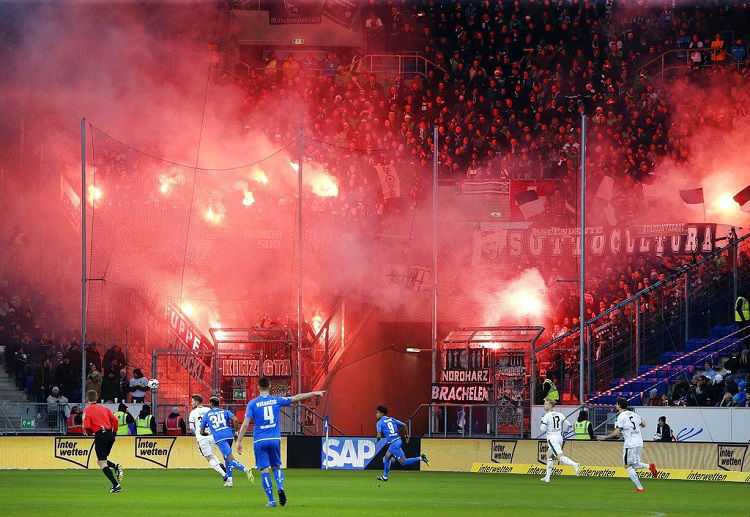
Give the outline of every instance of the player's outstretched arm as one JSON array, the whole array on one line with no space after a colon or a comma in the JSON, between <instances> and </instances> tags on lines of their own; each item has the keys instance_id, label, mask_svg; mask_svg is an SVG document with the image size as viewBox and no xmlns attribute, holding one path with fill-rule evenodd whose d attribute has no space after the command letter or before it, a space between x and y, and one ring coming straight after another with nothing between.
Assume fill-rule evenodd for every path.
<instances>
[{"instance_id":1,"label":"player's outstretched arm","mask_svg":"<svg viewBox=\"0 0 750 517\"><path fill-rule=\"evenodd\" d=\"M619 436L621 432L619 428L615 428L612 432L602 437L602 436L597 437L598 440L606 440L618 437Z\"/></svg>"},{"instance_id":2,"label":"player's outstretched arm","mask_svg":"<svg viewBox=\"0 0 750 517\"><path fill-rule=\"evenodd\" d=\"M240 427L238 434L237 440L236 447L238 454L242 454L242 441L246 433L249 426L250 419L246 417L243 421Z\"/></svg>"},{"instance_id":3,"label":"player's outstretched arm","mask_svg":"<svg viewBox=\"0 0 750 517\"><path fill-rule=\"evenodd\" d=\"M312 392L297 394L291 397L291 403L302 401L314 397L321 397L326 391L315 391L317 392Z\"/></svg>"}]
</instances>

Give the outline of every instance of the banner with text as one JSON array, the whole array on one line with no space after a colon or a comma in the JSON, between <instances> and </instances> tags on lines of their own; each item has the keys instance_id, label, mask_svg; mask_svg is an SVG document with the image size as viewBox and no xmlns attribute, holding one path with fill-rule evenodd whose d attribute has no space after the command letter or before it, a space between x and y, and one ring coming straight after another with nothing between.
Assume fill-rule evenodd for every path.
<instances>
[{"instance_id":1,"label":"banner with text","mask_svg":"<svg viewBox=\"0 0 750 517\"><path fill-rule=\"evenodd\" d=\"M431 399L433 403L470 403L483 404L490 403L491 399L491 384L470 384L436 383L432 385L432 392Z\"/></svg>"},{"instance_id":2,"label":"banner with text","mask_svg":"<svg viewBox=\"0 0 750 517\"><path fill-rule=\"evenodd\" d=\"M468 439L456 440L436 438L422 438L420 451L430 458L430 466L423 465L421 470L450 471L469 471L475 463L493 464L497 466L516 464L535 465L543 469L546 463L547 444L546 439L532 440L497 439ZM750 447L746 444L676 442L650 442L643 447L643 459L659 465L659 471L671 469L692 469L727 473L734 472L747 476L750 471ZM565 443L565 453L583 465L590 466L594 465L611 469L622 466L622 440L599 441L581 440L570 440ZM651 475L645 469L644 474Z\"/></svg>"},{"instance_id":3,"label":"banner with text","mask_svg":"<svg viewBox=\"0 0 750 517\"><path fill-rule=\"evenodd\" d=\"M0 457L0 469L74 469L87 468L98 469L93 443L93 437L75 436L47 436L43 437L31 436L0 436L0 447L4 452ZM197 447L194 436L177 437L173 436L117 436L110 456L116 459L126 469L192 468L205 469L207 464ZM248 447L243 454L243 460L249 465L255 465L252 447ZM282 466L286 466L286 437L282 437Z\"/></svg>"},{"instance_id":4,"label":"banner with text","mask_svg":"<svg viewBox=\"0 0 750 517\"><path fill-rule=\"evenodd\" d=\"M164 315L168 325L168 348L180 350L212 352L214 347L210 340L174 305L168 303ZM211 356L207 354L177 355L178 362L197 380L202 381L205 373L206 368L211 368Z\"/></svg>"},{"instance_id":5,"label":"banner with text","mask_svg":"<svg viewBox=\"0 0 750 517\"><path fill-rule=\"evenodd\" d=\"M725 243L725 239L716 244L716 240L726 237L728 227L711 223L675 223L608 228L603 226L589 227L585 229L585 245L587 254L593 256L618 255L639 255L660 256L710 253ZM521 256L540 259L575 258L580 254L580 228L536 227L521 228L497 222L491 229L475 232L475 252L474 263L478 265L499 262L501 253L507 256Z\"/></svg>"}]
</instances>

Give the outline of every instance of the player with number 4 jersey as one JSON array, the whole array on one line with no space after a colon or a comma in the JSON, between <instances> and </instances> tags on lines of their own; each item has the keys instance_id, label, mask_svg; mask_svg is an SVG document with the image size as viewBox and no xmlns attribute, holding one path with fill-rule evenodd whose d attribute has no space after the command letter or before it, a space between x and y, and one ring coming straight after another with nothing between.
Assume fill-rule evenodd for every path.
<instances>
[{"instance_id":1,"label":"player with number 4 jersey","mask_svg":"<svg viewBox=\"0 0 750 517\"><path fill-rule=\"evenodd\" d=\"M556 458L562 463L573 467L577 476L580 469L580 464L575 462L563 454L563 433L572 427L563 414L554 410L556 403L553 399L545 399L544 406L546 413L541 419L540 428L543 434L546 433L547 437L547 451L546 474L541 480L542 482L549 483L553 468L553 462Z\"/></svg>"},{"instance_id":2,"label":"player with number 4 jersey","mask_svg":"<svg viewBox=\"0 0 750 517\"><path fill-rule=\"evenodd\" d=\"M390 468L394 457L402 466L407 466L422 461L429 465L426 455L422 454L418 457L406 458L402 448L402 440L401 431L408 431L404 423L392 417L387 416L388 410L386 406L378 406L376 411L377 423L376 427L377 435L377 439L385 438L388 449L384 457L384 470L383 475L376 478L380 481L387 482ZM408 432L403 435L408 444L409 437Z\"/></svg>"},{"instance_id":3,"label":"player with number 4 jersey","mask_svg":"<svg viewBox=\"0 0 750 517\"><path fill-rule=\"evenodd\" d=\"M279 424L279 419L281 407L316 396L323 396L323 391L298 394L291 397L280 397L270 395L270 382L266 377L259 379L258 383L260 395L247 404L245 418L238 433L237 446L238 453L242 454L242 441L249 425L250 421L254 421L253 435L254 451L257 469L261 471L261 479L264 490L268 497L267 507L276 507L273 493L273 488L269 471L273 471L277 486L280 506L285 506L287 499L284 489L284 476L281 467L281 428Z\"/></svg>"}]
</instances>

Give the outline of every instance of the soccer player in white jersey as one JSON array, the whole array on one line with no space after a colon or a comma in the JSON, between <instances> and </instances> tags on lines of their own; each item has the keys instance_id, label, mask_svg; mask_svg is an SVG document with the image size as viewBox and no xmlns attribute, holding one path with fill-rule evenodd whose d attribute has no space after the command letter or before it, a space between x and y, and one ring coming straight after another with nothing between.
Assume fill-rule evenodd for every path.
<instances>
[{"instance_id":1,"label":"soccer player in white jersey","mask_svg":"<svg viewBox=\"0 0 750 517\"><path fill-rule=\"evenodd\" d=\"M624 463L628 474L630 478L636 486L635 493L642 493L646 491L642 486L635 470L648 468L655 479L658 475L658 471L653 463L647 464L641 462L641 455L643 444L641 429L646 427L646 422L639 415L628 409L628 403L626 399L622 398L617 398L617 409L619 413L615 425L615 429L610 433L603 437L598 437L599 440L605 440L618 437L621 433L624 438Z\"/></svg>"},{"instance_id":2,"label":"soccer player in white jersey","mask_svg":"<svg viewBox=\"0 0 750 517\"><path fill-rule=\"evenodd\" d=\"M544 406L546 412L541 421L540 427L542 434L546 433L548 446L547 453L546 475L541 480L542 482L549 483L553 468L553 460L558 459L562 463L573 467L577 476L580 469L580 464L575 462L563 454L563 433L572 427L563 414L554 410L556 403L553 399L545 399Z\"/></svg>"},{"instance_id":3,"label":"soccer player in white jersey","mask_svg":"<svg viewBox=\"0 0 750 517\"><path fill-rule=\"evenodd\" d=\"M191 404L192 410L189 416L189 430L195 434L197 440L200 453L205 457L211 467L222 476L223 480L227 482L227 476L223 465L216 457L213 453L213 448L215 443L212 435L202 435L200 431L203 417L210 409L202 404L202 396L198 394L194 394L191 398Z\"/></svg>"}]
</instances>

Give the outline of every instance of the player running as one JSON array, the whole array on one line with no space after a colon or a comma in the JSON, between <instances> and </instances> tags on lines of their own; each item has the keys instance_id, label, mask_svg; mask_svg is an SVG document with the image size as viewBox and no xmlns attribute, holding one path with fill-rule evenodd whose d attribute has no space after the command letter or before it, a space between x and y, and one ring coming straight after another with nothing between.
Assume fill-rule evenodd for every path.
<instances>
[{"instance_id":1,"label":"player running","mask_svg":"<svg viewBox=\"0 0 750 517\"><path fill-rule=\"evenodd\" d=\"M389 471L394 457L402 466L407 466L422 461L429 466L428 458L424 453L418 457L406 458L402 448L402 438L399 432L401 428L406 432L404 436L407 443L409 438L407 429L404 423L392 417L387 416L388 411L387 407L381 405L377 407L376 411L377 423L376 427L377 435L377 439L385 438L388 446L388 449L384 457L384 470L383 475L376 478L380 481L387 482Z\"/></svg>"},{"instance_id":2,"label":"player running","mask_svg":"<svg viewBox=\"0 0 750 517\"><path fill-rule=\"evenodd\" d=\"M213 396L209 401L211 408L204 414L199 428L203 436L207 436L210 433L205 429L208 427L215 443L224 457L227 477L224 487L233 487L232 470L237 469L245 472L249 480L253 482L254 478L251 470L234 459L232 452L233 430L237 425L237 418L228 410L219 408L220 402L220 398Z\"/></svg>"},{"instance_id":3,"label":"player running","mask_svg":"<svg viewBox=\"0 0 750 517\"><path fill-rule=\"evenodd\" d=\"M281 407L317 396L322 396L324 392L320 391L298 394L291 397L280 397L270 395L270 380L262 376L258 382L260 395L247 403L245 418L239 430L237 441L237 448L238 454L242 454L242 441L251 420L254 422L253 436L254 452L256 467L261 473L262 485L268 498L267 507L277 507L273 494L273 488L269 470L273 470L278 492L280 505L285 506L287 499L284 489L284 476L281 467L281 431L279 423L279 415Z\"/></svg>"},{"instance_id":4,"label":"player running","mask_svg":"<svg viewBox=\"0 0 750 517\"><path fill-rule=\"evenodd\" d=\"M646 422L639 415L628 409L628 401L623 398L618 398L616 402L619 413L615 424L615 429L606 436L596 438L599 440L605 440L618 437L621 433L624 437L624 462L628 475L636 486L635 493L641 493L645 492L634 469L643 469L648 468L654 478L658 478L658 471L653 463L647 464L641 462L641 455L643 444L641 429L646 427Z\"/></svg>"},{"instance_id":5,"label":"player running","mask_svg":"<svg viewBox=\"0 0 750 517\"><path fill-rule=\"evenodd\" d=\"M547 437L547 453L546 474L541 480L542 482L549 483L553 468L553 460L558 459L562 463L573 467L577 476L579 474L580 464L575 462L563 454L563 438L562 433L572 427L563 414L554 410L556 403L553 399L545 399L544 406L546 412L541 421L540 427L542 434L546 433Z\"/></svg>"},{"instance_id":6,"label":"player running","mask_svg":"<svg viewBox=\"0 0 750 517\"><path fill-rule=\"evenodd\" d=\"M189 430L195 434L199 450L202 456L205 457L209 464L216 472L220 474L225 482L228 480L226 470L222 464L216 457L213 452L214 440L212 435L204 436L200 431L202 420L205 415L210 409L202 405L203 397L197 393L191 396L191 405L192 409L190 413L188 422Z\"/></svg>"}]
</instances>

